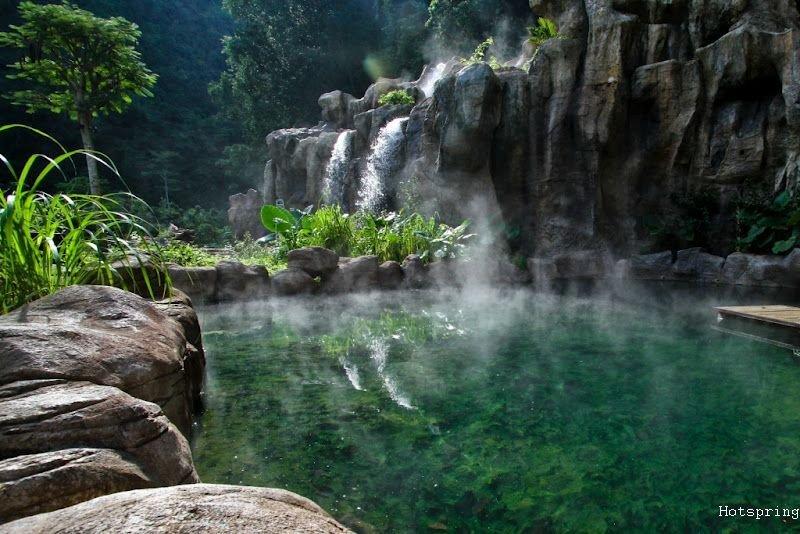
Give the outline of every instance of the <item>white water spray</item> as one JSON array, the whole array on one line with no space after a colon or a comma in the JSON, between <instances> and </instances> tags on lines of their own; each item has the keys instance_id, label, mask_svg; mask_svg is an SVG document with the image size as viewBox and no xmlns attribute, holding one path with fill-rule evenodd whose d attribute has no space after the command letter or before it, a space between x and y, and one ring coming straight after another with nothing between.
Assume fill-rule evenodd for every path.
<instances>
[{"instance_id":1,"label":"white water spray","mask_svg":"<svg viewBox=\"0 0 800 534\"><path fill-rule=\"evenodd\" d=\"M362 179L357 203L357 207L369 211L376 211L380 208L385 196L385 183L398 166L398 160L404 139L403 127L408 120L407 116L393 120L384 126L380 131L368 157L366 171Z\"/></svg>"},{"instance_id":2,"label":"white water spray","mask_svg":"<svg viewBox=\"0 0 800 534\"><path fill-rule=\"evenodd\" d=\"M344 198L344 181L348 173L352 156L352 150L354 130L348 130L341 133L338 137L332 151L331 157L326 168L325 179L322 194L323 201L329 204L343 204Z\"/></svg>"},{"instance_id":3,"label":"white water spray","mask_svg":"<svg viewBox=\"0 0 800 534\"><path fill-rule=\"evenodd\" d=\"M425 78L419 86L427 98L432 96L437 82L444 77L445 71L447 67L447 63L438 63L435 67L425 74Z\"/></svg>"}]
</instances>

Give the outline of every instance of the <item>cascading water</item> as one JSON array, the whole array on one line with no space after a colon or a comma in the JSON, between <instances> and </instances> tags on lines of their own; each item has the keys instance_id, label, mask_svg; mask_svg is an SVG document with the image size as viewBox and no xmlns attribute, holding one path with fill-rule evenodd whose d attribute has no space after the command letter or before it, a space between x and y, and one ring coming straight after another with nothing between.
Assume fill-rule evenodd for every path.
<instances>
[{"instance_id":1,"label":"cascading water","mask_svg":"<svg viewBox=\"0 0 800 534\"><path fill-rule=\"evenodd\" d=\"M368 158L366 172L362 178L358 198L357 207L369 211L376 211L380 208L385 196L385 185L387 180L399 166L399 158L404 138L403 128L408 119L407 117L401 117L393 120L384 126L379 133Z\"/></svg>"},{"instance_id":2,"label":"cascading water","mask_svg":"<svg viewBox=\"0 0 800 534\"><path fill-rule=\"evenodd\" d=\"M419 86L427 98L432 96L435 88L436 82L443 78L447 65L446 63L439 63L428 73L426 73L425 78Z\"/></svg>"},{"instance_id":3,"label":"cascading water","mask_svg":"<svg viewBox=\"0 0 800 534\"><path fill-rule=\"evenodd\" d=\"M352 156L352 142L355 131L348 130L341 133L338 137L332 151L331 157L326 168L325 179L322 193L322 197L325 202L330 205L335 204L343 205L344 199L344 181L348 173Z\"/></svg>"}]
</instances>

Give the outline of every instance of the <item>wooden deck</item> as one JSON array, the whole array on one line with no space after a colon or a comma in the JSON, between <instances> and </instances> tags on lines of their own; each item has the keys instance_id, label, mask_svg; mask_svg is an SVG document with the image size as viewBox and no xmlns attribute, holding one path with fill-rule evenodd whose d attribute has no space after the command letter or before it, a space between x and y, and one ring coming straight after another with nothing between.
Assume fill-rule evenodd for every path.
<instances>
[{"instance_id":1,"label":"wooden deck","mask_svg":"<svg viewBox=\"0 0 800 534\"><path fill-rule=\"evenodd\" d=\"M746 306L724 307L716 307L715 309L722 318L730 317L735 318L742 318L756 321L764 323L769 323L797 329L800 329L800 308L796 307L779 305L767 305L765 306Z\"/></svg>"}]
</instances>

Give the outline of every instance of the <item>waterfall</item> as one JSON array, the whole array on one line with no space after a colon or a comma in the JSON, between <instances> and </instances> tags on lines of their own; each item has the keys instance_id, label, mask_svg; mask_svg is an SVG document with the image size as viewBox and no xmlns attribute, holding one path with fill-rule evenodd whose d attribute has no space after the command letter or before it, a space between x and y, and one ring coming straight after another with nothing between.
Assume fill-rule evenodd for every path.
<instances>
[{"instance_id":1,"label":"waterfall","mask_svg":"<svg viewBox=\"0 0 800 534\"><path fill-rule=\"evenodd\" d=\"M425 78L421 83L419 87L422 90L426 97L432 97L436 83L444 76L447 65L446 63L438 63L435 67L425 74Z\"/></svg>"},{"instance_id":2,"label":"waterfall","mask_svg":"<svg viewBox=\"0 0 800 534\"><path fill-rule=\"evenodd\" d=\"M403 127L408 120L407 116L393 120L384 126L380 131L368 157L366 172L361 181L357 205L358 208L370 211L376 211L380 208L385 196L384 186L387 180L398 167L398 160L404 139Z\"/></svg>"},{"instance_id":3,"label":"waterfall","mask_svg":"<svg viewBox=\"0 0 800 534\"><path fill-rule=\"evenodd\" d=\"M338 137L332 151L331 157L326 167L325 178L322 194L323 201L327 204L337 204L342 205L344 200L344 181L348 173L352 156L352 140L355 132L352 130L348 130L341 133Z\"/></svg>"}]
</instances>

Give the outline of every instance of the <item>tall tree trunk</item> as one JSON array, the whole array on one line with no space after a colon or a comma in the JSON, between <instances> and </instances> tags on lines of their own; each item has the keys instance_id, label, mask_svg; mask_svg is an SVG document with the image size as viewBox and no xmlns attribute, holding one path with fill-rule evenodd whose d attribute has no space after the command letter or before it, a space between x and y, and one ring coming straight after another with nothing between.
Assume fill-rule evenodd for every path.
<instances>
[{"instance_id":1,"label":"tall tree trunk","mask_svg":"<svg viewBox=\"0 0 800 534\"><path fill-rule=\"evenodd\" d=\"M88 151L93 151L95 150L91 132L91 125L92 121L91 114L82 114L79 121L82 140L84 149ZM97 165L97 161L92 157L87 154L86 157L90 190L91 194L97 195L101 194Z\"/></svg>"}]
</instances>

